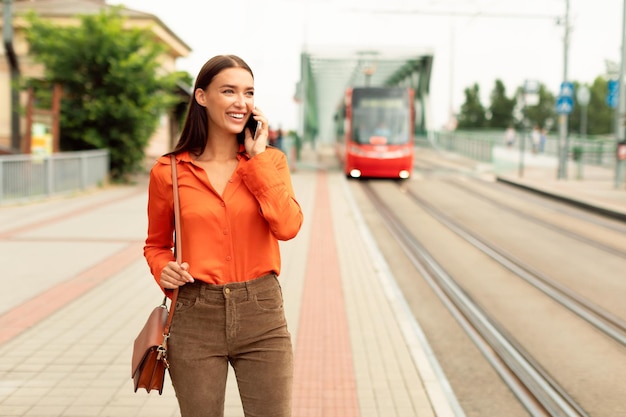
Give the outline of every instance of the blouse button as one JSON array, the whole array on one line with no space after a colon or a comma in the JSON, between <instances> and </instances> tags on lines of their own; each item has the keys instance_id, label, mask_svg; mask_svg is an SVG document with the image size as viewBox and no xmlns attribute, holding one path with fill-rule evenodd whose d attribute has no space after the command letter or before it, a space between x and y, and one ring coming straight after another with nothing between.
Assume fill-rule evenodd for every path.
<instances>
[{"instance_id":1,"label":"blouse button","mask_svg":"<svg viewBox=\"0 0 626 417\"><path fill-rule=\"evenodd\" d=\"M222 201L220 204L222 207L225 207L225 202Z\"/></svg>"},{"instance_id":2,"label":"blouse button","mask_svg":"<svg viewBox=\"0 0 626 417\"><path fill-rule=\"evenodd\" d=\"M226 259L228 261L232 260L231 259L231 256L227 256Z\"/></svg>"}]
</instances>

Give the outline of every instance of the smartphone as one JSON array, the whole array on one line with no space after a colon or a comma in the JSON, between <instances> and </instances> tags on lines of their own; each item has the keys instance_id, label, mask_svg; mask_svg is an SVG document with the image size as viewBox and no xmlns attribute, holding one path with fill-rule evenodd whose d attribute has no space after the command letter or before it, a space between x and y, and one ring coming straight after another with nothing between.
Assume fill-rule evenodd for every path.
<instances>
[{"instance_id":1,"label":"smartphone","mask_svg":"<svg viewBox=\"0 0 626 417\"><path fill-rule=\"evenodd\" d=\"M262 127L262 122L260 121L257 122L251 115L246 124L246 127L250 129L252 135L254 140L258 139L257 138L257 133Z\"/></svg>"},{"instance_id":2,"label":"smartphone","mask_svg":"<svg viewBox=\"0 0 626 417\"><path fill-rule=\"evenodd\" d=\"M258 122L251 116L250 116L246 123L246 124L242 132L241 132L237 135L239 144L243 144L245 139L245 132L246 128L249 128L255 141L257 138L257 133L262 127L262 122L258 121Z\"/></svg>"}]
</instances>

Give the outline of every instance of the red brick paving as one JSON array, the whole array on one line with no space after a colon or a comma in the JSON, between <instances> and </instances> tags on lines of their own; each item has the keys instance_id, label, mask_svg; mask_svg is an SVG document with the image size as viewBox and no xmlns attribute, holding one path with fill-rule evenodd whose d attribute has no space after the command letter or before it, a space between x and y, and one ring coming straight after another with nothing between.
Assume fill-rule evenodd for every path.
<instances>
[{"instance_id":1,"label":"red brick paving","mask_svg":"<svg viewBox=\"0 0 626 417\"><path fill-rule=\"evenodd\" d=\"M359 417L359 412L349 333L339 265L331 217L331 211L326 172L318 172L315 207L312 219L312 230L306 275L304 285L300 319L296 341L293 410L293 417Z\"/></svg>"},{"instance_id":2,"label":"red brick paving","mask_svg":"<svg viewBox=\"0 0 626 417\"><path fill-rule=\"evenodd\" d=\"M133 242L123 249L78 275L51 288L0 316L0 344L4 343L39 322L123 269L137 259L137 254L143 251L143 242Z\"/></svg>"}]
</instances>

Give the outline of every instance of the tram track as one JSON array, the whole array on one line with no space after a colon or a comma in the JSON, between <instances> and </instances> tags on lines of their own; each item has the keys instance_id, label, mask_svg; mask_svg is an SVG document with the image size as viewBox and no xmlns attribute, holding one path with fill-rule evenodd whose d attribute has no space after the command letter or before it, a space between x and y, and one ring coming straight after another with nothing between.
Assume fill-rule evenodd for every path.
<instances>
[{"instance_id":1,"label":"tram track","mask_svg":"<svg viewBox=\"0 0 626 417\"><path fill-rule=\"evenodd\" d=\"M464 227L411 190L406 191L416 202L441 223L512 272L591 324L599 330L623 346L626 346L626 322L607 311L600 306L586 299L539 270L493 243ZM601 245L602 249L612 254L626 258L626 253ZM566 234L590 244L591 239L587 239L571 233ZM567 232L559 229L562 234Z\"/></svg>"},{"instance_id":2,"label":"tram track","mask_svg":"<svg viewBox=\"0 0 626 417\"><path fill-rule=\"evenodd\" d=\"M561 226L557 225L538 216L536 216L490 197L479 192L472 195L475 197L481 199L501 210L505 210L513 214L531 221L545 228L550 229L569 238L576 240L587 245L592 246L609 254L626 259L626 250L622 247L612 246ZM626 224L619 225L622 227L615 227L616 221L613 221L611 226L604 222L589 215L583 216L571 211L560 213L570 216L575 216L584 221L598 226L611 229L626 234ZM461 191L467 191L467 182L463 185L457 180L447 178L441 180ZM427 204L426 200L419 198L414 192L410 194L421 204Z\"/></svg>"},{"instance_id":3,"label":"tram track","mask_svg":"<svg viewBox=\"0 0 626 417\"><path fill-rule=\"evenodd\" d=\"M405 187L403 191L440 222L507 268L588 322L623 346L626 346L626 321L625 321L563 285L557 280L538 270L528 263L523 261L501 247L463 226L410 189ZM626 259L626 252L623 245L610 245L575 231L513 206L508 202L503 202L474 187L468 190L468 182L479 183L483 186L496 185L465 176L463 183L453 176L446 176L438 180L454 187L461 193L470 193L473 197L484 201L500 210L506 211L550 230L616 257ZM595 216L575 209L566 209L560 204L555 205L540 198L535 198L534 203L551 210L580 219L589 224L626 234L626 224L618 220ZM527 195L525 191L512 190L505 186L497 188L499 193L504 192L512 196ZM431 173L437 170L438 165L421 161L423 169L426 165ZM442 167L446 173L460 173L447 165Z\"/></svg>"},{"instance_id":4,"label":"tram track","mask_svg":"<svg viewBox=\"0 0 626 417\"><path fill-rule=\"evenodd\" d=\"M587 416L579 405L570 397L564 394L565 390L554 383L529 355L521 349L520 345L492 318L477 305L458 284L411 234L407 232L402 222L376 194L368 184L364 184L364 191L383 216L383 221L397 240L413 264L486 358L532 416L551 416L555 415L576 416Z\"/></svg>"},{"instance_id":5,"label":"tram track","mask_svg":"<svg viewBox=\"0 0 626 417\"><path fill-rule=\"evenodd\" d=\"M625 327L626 309L623 301L626 291L623 273L625 268L626 224L618 218L571 204L565 199L557 200L498 181L488 166L426 152L416 154L413 177L406 181L372 180L351 181L351 189L412 312L428 340L463 410L468 417L500 416L521 417L529 415L613 417L626 414L626 388L622 382L626 373ZM397 220L397 227L390 226L387 217L365 189L365 183ZM405 241L415 241L427 255L411 254L413 244ZM458 291L446 288L446 278L458 287ZM425 205L413 198L413 194L422 199ZM444 217L438 218L430 208Z\"/></svg>"}]
</instances>

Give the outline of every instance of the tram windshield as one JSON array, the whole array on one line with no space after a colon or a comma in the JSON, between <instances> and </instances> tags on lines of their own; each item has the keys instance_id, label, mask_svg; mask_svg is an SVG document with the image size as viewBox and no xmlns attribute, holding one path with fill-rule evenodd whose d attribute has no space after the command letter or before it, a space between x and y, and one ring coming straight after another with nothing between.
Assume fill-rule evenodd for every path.
<instances>
[{"instance_id":1,"label":"tram windshield","mask_svg":"<svg viewBox=\"0 0 626 417\"><path fill-rule=\"evenodd\" d=\"M355 88L352 97L353 112L352 116L352 141L362 144L389 145L406 144L410 137L410 101L408 93L405 89L397 88L375 88L359 89Z\"/></svg>"}]
</instances>

